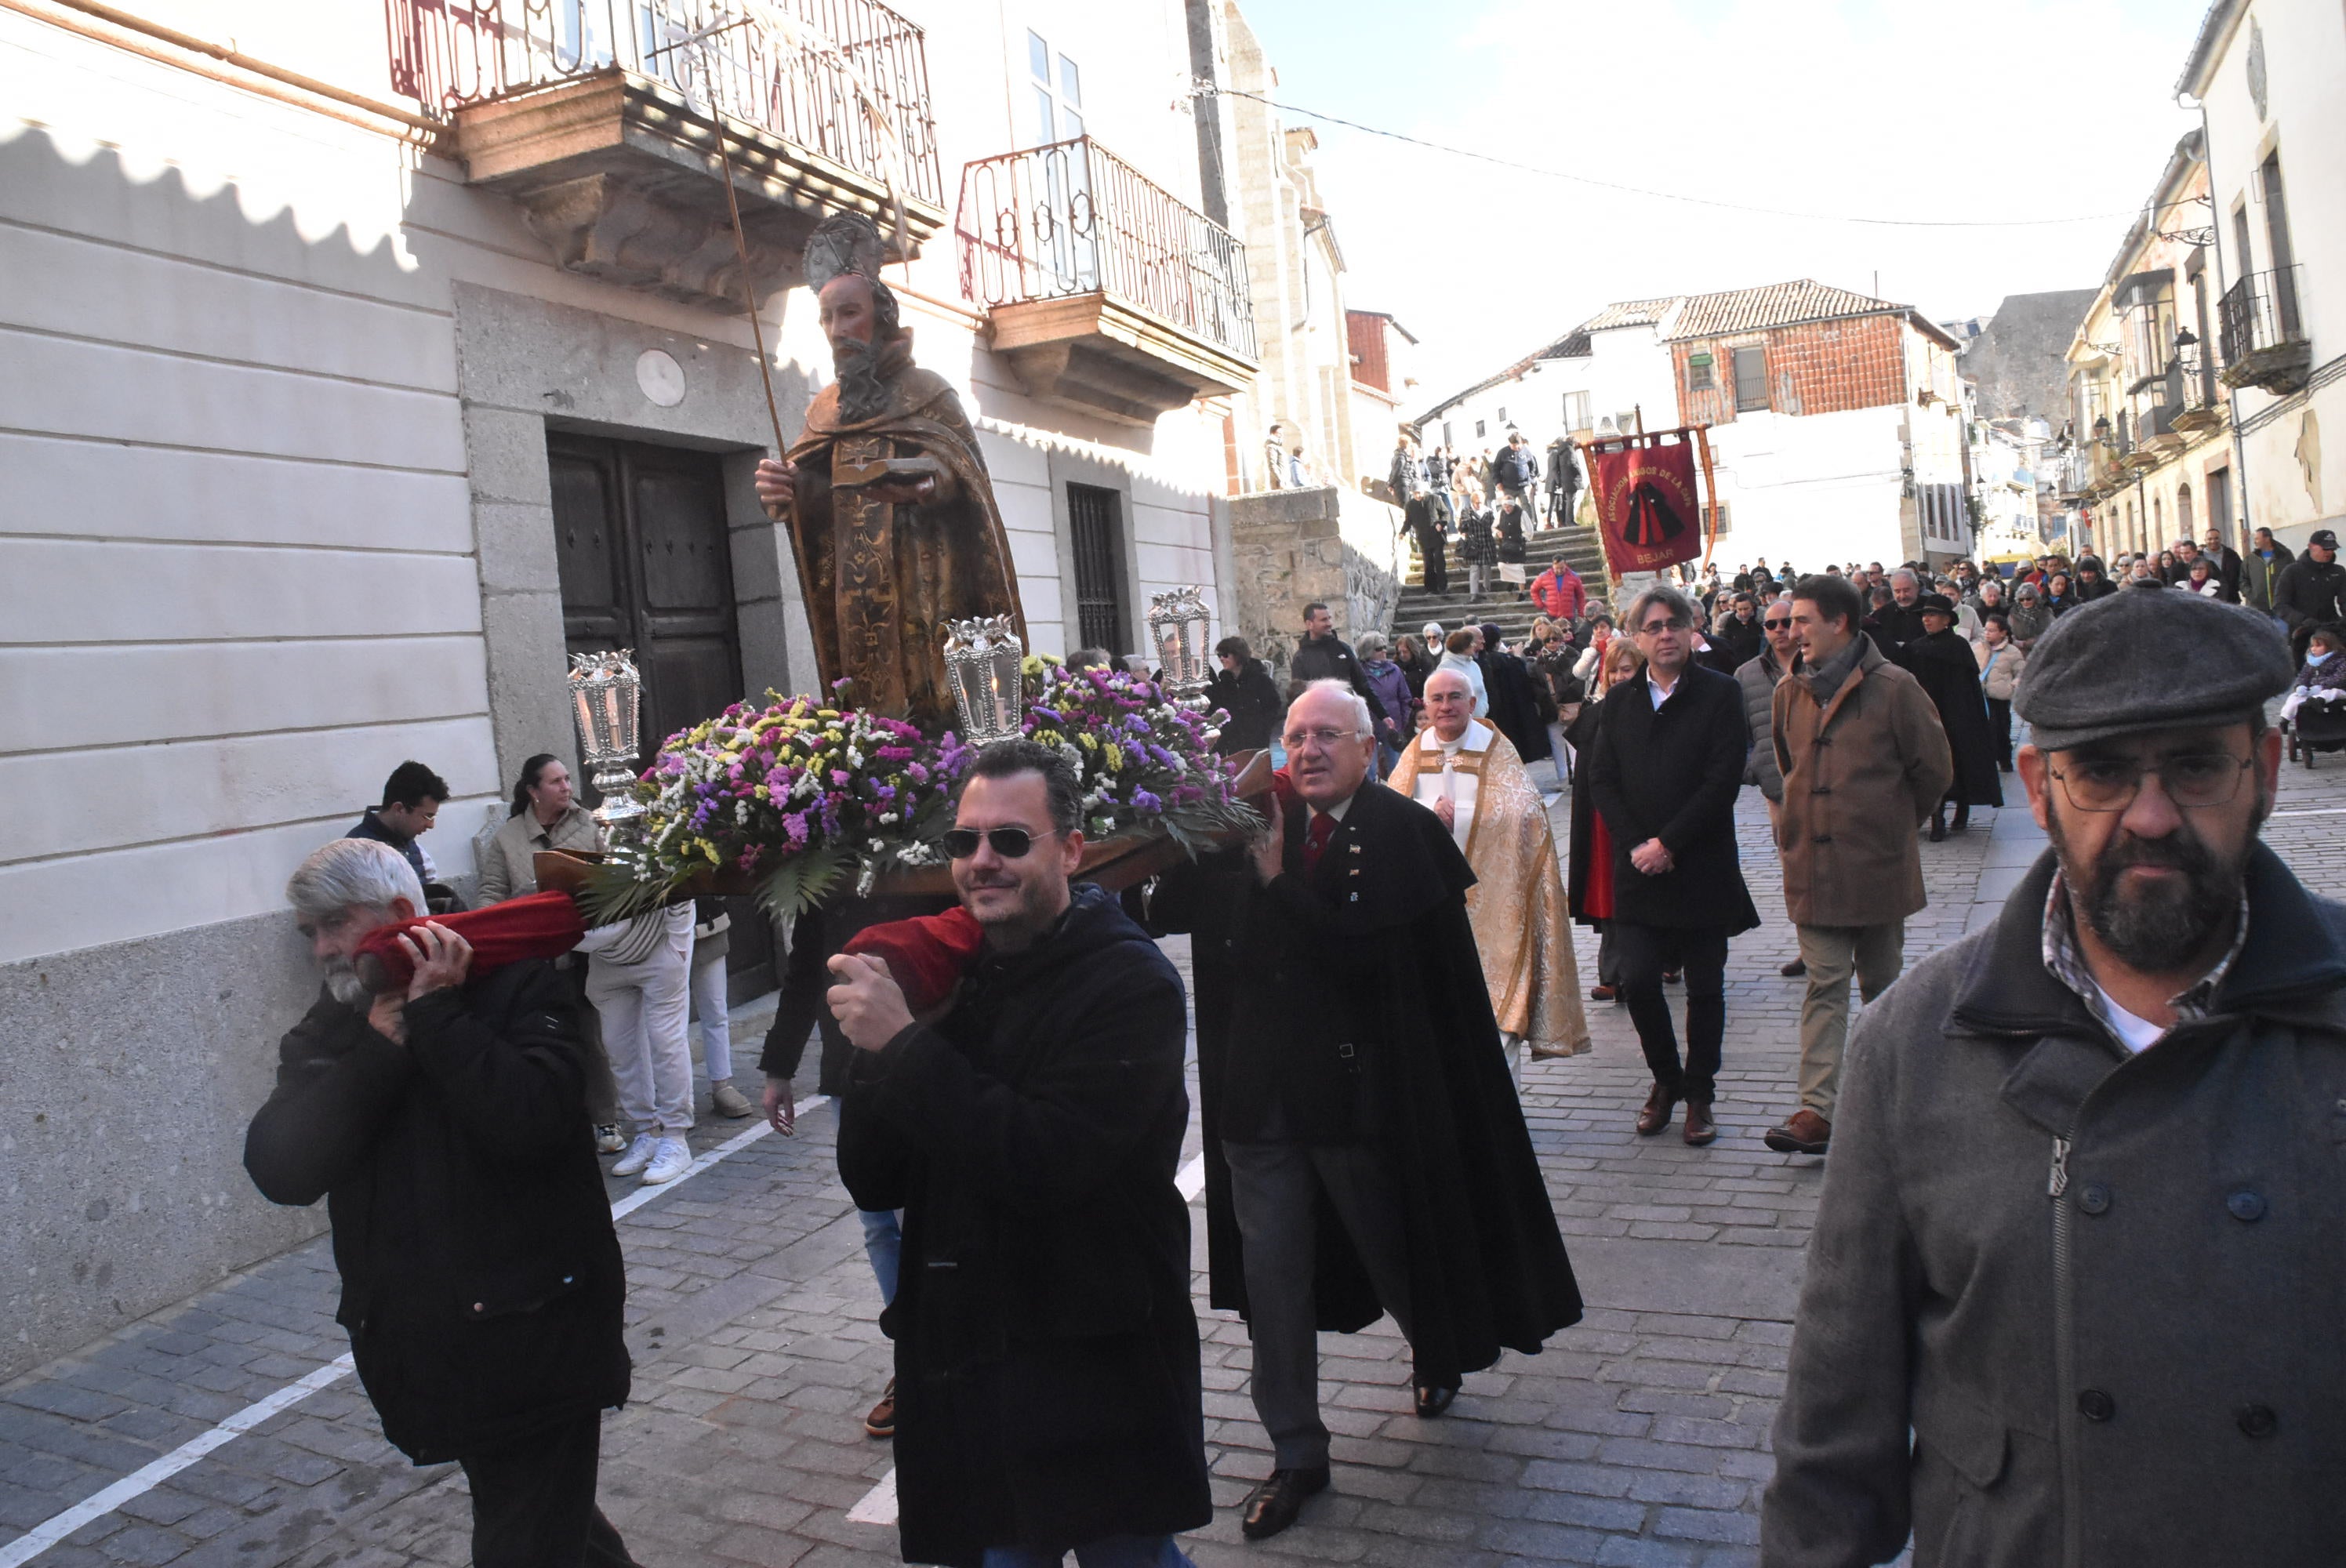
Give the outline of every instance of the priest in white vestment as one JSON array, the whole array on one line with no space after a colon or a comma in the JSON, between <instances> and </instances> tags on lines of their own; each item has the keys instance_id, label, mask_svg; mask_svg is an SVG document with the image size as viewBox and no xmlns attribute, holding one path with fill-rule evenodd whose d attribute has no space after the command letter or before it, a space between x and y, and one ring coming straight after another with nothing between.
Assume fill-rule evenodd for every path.
<instances>
[{"instance_id":1,"label":"priest in white vestment","mask_svg":"<svg viewBox=\"0 0 2346 1568\"><path fill-rule=\"evenodd\" d=\"M1486 983L1513 1070L1520 1080L1521 1053L1527 1043L1535 1058L1576 1054L1590 1048L1556 845L1542 796L1509 740L1474 716L1473 687L1455 669L1437 669L1427 680L1423 695L1429 724L1404 750L1387 783L1435 811L1452 831L1477 880L1465 897Z\"/></svg>"}]
</instances>

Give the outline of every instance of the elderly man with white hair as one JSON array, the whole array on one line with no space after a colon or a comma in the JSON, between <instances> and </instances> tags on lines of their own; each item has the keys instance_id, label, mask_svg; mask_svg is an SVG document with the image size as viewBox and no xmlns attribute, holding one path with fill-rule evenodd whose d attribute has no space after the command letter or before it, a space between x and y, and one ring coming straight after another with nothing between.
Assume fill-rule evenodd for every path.
<instances>
[{"instance_id":1,"label":"elderly man with white hair","mask_svg":"<svg viewBox=\"0 0 2346 1568\"><path fill-rule=\"evenodd\" d=\"M471 1484L474 1563L483 1568L633 1562L595 1502L601 1412L626 1400L631 1369L621 1338L624 1268L585 1111L586 1050L570 990L546 960L525 960L473 974L473 950L455 931L424 921L423 889L404 858L382 842L344 839L312 852L287 884L298 925L324 972L320 998L280 1045L277 1087L248 1129L245 1166L264 1196L284 1205L326 1201L342 1293L338 1319L349 1329L358 1372L390 1441L419 1464L461 1462ZM403 985L372 991L357 962L362 942L388 925L413 974Z\"/></svg>"},{"instance_id":2,"label":"elderly man with white hair","mask_svg":"<svg viewBox=\"0 0 2346 1568\"><path fill-rule=\"evenodd\" d=\"M1424 697L1429 724L1404 750L1387 783L1433 810L1464 852L1476 881L1465 898L1485 981L1513 1077L1520 1087L1522 1053L1527 1042L1535 1059L1577 1054L1590 1046L1557 852L1544 799L1511 743L1492 727L1473 718L1473 688L1459 671L1439 668L1427 679Z\"/></svg>"},{"instance_id":3,"label":"elderly man with white hair","mask_svg":"<svg viewBox=\"0 0 2346 1568\"><path fill-rule=\"evenodd\" d=\"M1314 682L1290 707L1282 729L1291 789L1260 842L1168 873L1149 902L1153 927L1195 932L1200 962L1197 1014L1212 1306L1246 1312L1252 1343L1251 1396L1271 1441L1273 1471L1240 1504L1241 1533L1257 1541L1286 1530L1329 1481L1330 1434L1318 1401L1317 1331L1355 1332L1389 1311L1410 1342L1415 1414L1437 1418L1452 1405L1464 1373L1492 1365L1504 1347L1528 1353L1580 1315L1579 1296L1506 1069L1464 900L1475 878L1437 816L1372 778L1374 742L1367 707L1342 681Z\"/></svg>"}]
</instances>

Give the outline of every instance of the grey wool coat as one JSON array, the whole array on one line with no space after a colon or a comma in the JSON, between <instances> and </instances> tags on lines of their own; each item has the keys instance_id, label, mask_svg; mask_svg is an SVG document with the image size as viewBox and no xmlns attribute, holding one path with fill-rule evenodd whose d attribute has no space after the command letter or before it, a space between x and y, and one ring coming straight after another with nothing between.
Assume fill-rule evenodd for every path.
<instances>
[{"instance_id":1,"label":"grey wool coat","mask_svg":"<svg viewBox=\"0 0 2346 1568\"><path fill-rule=\"evenodd\" d=\"M1889 1561L1912 1531L1915 1564L2096 1568L2229 1564L2305 1568L2346 1559L2346 908L2312 896L2269 848L2258 847L2249 867L2249 937L2202 1017L2131 1058L2041 962L2041 926L2054 864L2041 860L1992 925L1924 961L1871 1007L1851 1042L1830 1163L1773 1441L1778 1469L1763 1500L1760 1561L1770 1568L1834 1568Z\"/></svg>"}]
</instances>

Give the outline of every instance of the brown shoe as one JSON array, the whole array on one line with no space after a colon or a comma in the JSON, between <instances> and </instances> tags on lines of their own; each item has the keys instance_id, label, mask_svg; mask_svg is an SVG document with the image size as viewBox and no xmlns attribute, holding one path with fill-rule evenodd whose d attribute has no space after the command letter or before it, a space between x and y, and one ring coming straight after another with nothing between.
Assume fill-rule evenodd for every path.
<instances>
[{"instance_id":1,"label":"brown shoe","mask_svg":"<svg viewBox=\"0 0 2346 1568\"><path fill-rule=\"evenodd\" d=\"M1786 978L1793 978L1804 976L1807 972L1804 959L1795 958L1780 967L1780 974Z\"/></svg>"},{"instance_id":2,"label":"brown shoe","mask_svg":"<svg viewBox=\"0 0 2346 1568\"><path fill-rule=\"evenodd\" d=\"M1615 987L1600 984L1591 988L1589 995L1591 1000L1598 1002L1611 1002L1615 1000L1617 993Z\"/></svg>"},{"instance_id":3,"label":"brown shoe","mask_svg":"<svg viewBox=\"0 0 2346 1568\"><path fill-rule=\"evenodd\" d=\"M881 1400L867 1415L865 1427L868 1436L879 1440L892 1440L895 1432L895 1380L892 1376Z\"/></svg>"},{"instance_id":4,"label":"brown shoe","mask_svg":"<svg viewBox=\"0 0 2346 1568\"><path fill-rule=\"evenodd\" d=\"M1669 1126L1678 1098L1676 1095L1657 1083L1652 1089L1637 1120L1636 1130L1640 1136L1648 1136L1658 1134Z\"/></svg>"},{"instance_id":5,"label":"brown shoe","mask_svg":"<svg viewBox=\"0 0 2346 1568\"><path fill-rule=\"evenodd\" d=\"M1810 1155L1827 1154L1831 1135L1829 1123L1813 1110L1803 1106L1783 1124L1767 1132L1763 1140L1768 1147L1780 1153Z\"/></svg>"},{"instance_id":6,"label":"brown shoe","mask_svg":"<svg viewBox=\"0 0 2346 1568\"><path fill-rule=\"evenodd\" d=\"M1683 1133L1684 1142L1690 1146L1704 1146L1713 1143L1719 1133L1713 1117L1710 1102L1690 1098L1687 1101Z\"/></svg>"}]
</instances>

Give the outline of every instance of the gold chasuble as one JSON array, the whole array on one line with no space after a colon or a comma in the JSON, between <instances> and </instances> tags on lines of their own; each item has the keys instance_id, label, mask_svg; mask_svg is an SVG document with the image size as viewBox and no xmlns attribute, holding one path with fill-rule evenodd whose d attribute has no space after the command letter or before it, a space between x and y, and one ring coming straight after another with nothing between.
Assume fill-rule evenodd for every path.
<instances>
[{"instance_id":1,"label":"gold chasuble","mask_svg":"<svg viewBox=\"0 0 2346 1568\"><path fill-rule=\"evenodd\" d=\"M948 620L1010 616L1023 641L1026 634L1007 542L974 431L947 382L912 364L909 331L881 350L877 370L889 392L886 408L875 418L850 422L842 417L837 382L816 394L801 437L787 454L804 474L790 528L824 694L842 677L851 682L844 701L928 727L954 720L955 711L943 658L943 635ZM933 499L920 505L882 504L845 481L894 459L930 459L937 484Z\"/></svg>"},{"instance_id":2,"label":"gold chasuble","mask_svg":"<svg viewBox=\"0 0 2346 1568\"><path fill-rule=\"evenodd\" d=\"M1525 1041L1535 1057L1566 1056L1586 1052L1592 1044L1582 1004L1570 922L1554 836L1541 795L1509 740L1487 724L1472 720L1458 747L1448 754L1430 726L1405 747L1387 785L1431 808L1436 799L1452 799L1463 851L1477 881L1465 895L1470 921L1499 1029Z\"/></svg>"}]
</instances>

